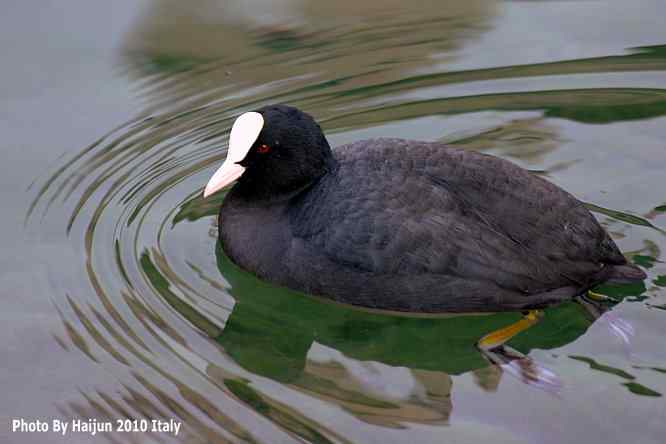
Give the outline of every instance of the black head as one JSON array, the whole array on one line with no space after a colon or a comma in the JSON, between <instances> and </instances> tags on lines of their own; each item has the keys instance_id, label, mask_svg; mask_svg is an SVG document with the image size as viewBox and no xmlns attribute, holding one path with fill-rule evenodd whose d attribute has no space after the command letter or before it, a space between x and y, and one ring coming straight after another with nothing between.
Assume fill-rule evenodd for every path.
<instances>
[{"instance_id":1,"label":"black head","mask_svg":"<svg viewBox=\"0 0 666 444\"><path fill-rule=\"evenodd\" d=\"M230 153L221 170L230 170L235 167L239 172L227 177L239 180L233 190L248 198L267 198L284 196L307 186L331 171L335 164L330 147L320 127L311 116L293 107L282 105L274 105L261 108L253 112L245 114L237 119L230 137ZM239 129L235 135L237 123L249 116L249 128L257 128L255 132L247 131L248 139L245 146L239 150L243 160L231 159L232 143L242 146L244 129ZM207 189L215 179L214 175ZM231 162L236 165L226 165ZM217 191L218 187L211 187ZM205 195L212 194L207 191Z\"/></svg>"},{"instance_id":2,"label":"black head","mask_svg":"<svg viewBox=\"0 0 666 444\"><path fill-rule=\"evenodd\" d=\"M239 179L238 188L245 194L278 194L289 193L308 185L328 172L332 166L333 160L330 147L320 127L311 116L295 108L283 105L263 107L256 111L264 117L264 125L259 136L246 156L239 164L247 169Z\"/></svg>"}]
</instances>

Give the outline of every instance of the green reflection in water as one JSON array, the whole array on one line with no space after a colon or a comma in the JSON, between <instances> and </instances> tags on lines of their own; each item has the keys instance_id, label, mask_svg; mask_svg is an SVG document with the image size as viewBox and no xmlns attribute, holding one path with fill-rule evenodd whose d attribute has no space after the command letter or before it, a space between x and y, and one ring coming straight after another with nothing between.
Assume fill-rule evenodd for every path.
<instances>
[{"instance_id":1,"label":"green reflection in water","mask_svg":"<svg viewBox=\"0 0 666 444\"><path fill-rule=\"evenodd\" d=\"M157 53L145 58L143 67L149 74L158 73L167 73L172 74L191 70L203 63L207 60L162 53Z\"/></svg>"},{"instance_id":2,"label":"green reflection in water","mask_svg":"<svg viewBox=\"0 0 666 444\"><path fill-rule=\"evenodd\" d=\"M634 382L623 383L622 385L626 386L631 392L637 395L643 396L656 397L661 397L662 394L646 387L638 383Z\"/></svg>"},{"instance_id":3,"label":"green reflection in water","mask_svg":"<svg viewBox=\"0 0 666 444\"><path fill-rule=\"evenodd\" d=\"M573 355L569 358L579 361L587 363L591 369L615 375L625 379L632 380L636 379L634 376L620 369L615 368L607 365L597 363L595 360L582 356L573 356Z\"/></svg>"},{"instance_id":4,"label":"green reflection in water","mask_svg":"<svg viewBox=\"0 0 666 444\"><path fill-rule=\"evenodd\" d=\"M486 366L487 362L475 347L476 341L486 333L514 322L521 317L519 313L499 313L487 315L461 315L429 318L373 313L328 302L263 282L234 265L224 254L218 244L216 251L218 267L232 287L230 291L237 301L233 311L217 340L234 359L247 370L285 382L291 381L300 376L305 365L307 353L314 341L338 350L348 357L363 361L378 361L388 365L458 374ZM525 354L532 348L555 348L570 342L584 333L590 324L582 307L575 303L566 303L547 311L541 323L513 339L510 344Z\"/></svg>"},{"instance_id":5,"label":"green reflection in water","mask_svg":"<svg viewBox=\"0 0 666 444\"><path fill-rule=\"evenodd\" d=\"M141 268L154 288L165 300L169 304L189 321L210 336L214 337L219 334L219 327L213 323L195 309L186 301L180 298L169 289L170 285L168 280L158 269L151 258L147 251L141 255L140 262Z\"/></svg>"},{"instance_id":6,"label":"green reflection in water","mask_svg":"<svg viewBox=\"0 0 666 444\"><path fill-rule=\"evenodd\" d=\"M653 281L657 286L666 287L666 275L660 275Z\"/></svg>"},{"instance_id":7,"label":"green reflection in water","mask_svg":"<svg viewBox=\"0 0 666 444\"><path fill-rule=\"evenodd\" d=\"M647 268L652 268L657 260L655 257L646 255L634 255L633 258L634 262L642 267Z\"/></svg>"},{"instance_id":8,"label":"green reflection in water","mask_svg":"<svg viewBox=\"0 0 666 444\"><path fill-rule=\"evenodd\" d=\"M625 371L611 366L598 363L593 359L582 356L570 356L571 359L587 363L593 371L594 370L614 375L630 381L620 384L626 387L631 392L640 396L661 397L661 394L635 381L636 377L630 374Z\"/></svg>"},{"instance_id":9,"label":"green reflection in water","mask_svg":"<svg viewBox=\"0 0 666 444\"><path fill-rule=\"evenodd\" d=\"M614 298L618 300L622 300L626 298L639 297L645 293L646 287L644 282L636 282L634 283L618 285L604 284L595 288L595 291ZM636 256L634 256L634 262L640 265L639 261L635 260Z\"/></svg>"},{"instance_id":10,"label":"green reflection in water","mask_svg":"<svg viewBox=\"0 0 666 444\"><path fill-rule=\"evenodd\" d=\"M666 114L666 90L647 88L604 88L588 89L567 89L532 92L518 92L475 95L429 99L405 102L352 112L329 119L325 124L341 127L353 128L432 115L451 115L491 110L502 111L542 111L547 115L562 117L587 123L594 119L607 123L625 120L642 119ZM580 103L587 103L582 113Z\"/></svg>"},{"instance_id":11,"label":"green reflection in water","mask_svg":"<svg viewBox=\"0 0 666 444\"><path fill-rule=\"evenodd\" d=\"M618 105L603 106L587 105L579 105L563 107L553 107L547 110L545 115L549 117L558 117L585 123L603 124L620 121L631 120L637 120L666 114L666 102L662 101L657 102L629 105L630 106Z\"/></svg>"}]
</instances>

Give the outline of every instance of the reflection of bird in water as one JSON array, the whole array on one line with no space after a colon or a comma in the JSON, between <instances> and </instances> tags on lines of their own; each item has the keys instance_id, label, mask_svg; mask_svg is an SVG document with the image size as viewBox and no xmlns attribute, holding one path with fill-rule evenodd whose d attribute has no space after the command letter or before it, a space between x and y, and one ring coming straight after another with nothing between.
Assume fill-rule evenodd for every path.
<instances>
[{"instance_id":1,"label":"reflection of bird in water","mask_svg":"<svg viewBox=\"0 0 666 444\"><path fill-rule=\"evenodd\" d=\"M236 300L234 308L217 340L232 359L248 371L282 382L311 395L339 405L365 421L392 424L397 416L404 415L415 421L411 399L424 409L432 409L443 414L451 409L450 391L451 376L473 371L478 385L486 391L495 391L503 371L500 367L487 368L487 361L475 346L477 340L489 331L500 329L520 318L518 313L475 314L432 318L405 317L350 309L341 305L333 305L269 284L241 270L230 261L219 245L215 250L220 271L230 286L229 290ZM560 347L571 342L583 334L591 323L588 314L580 304L565 303L547 310L540 323L531 328L530 335L517 335L508 342L523 354L534 348L549 349ZM391 382L391 372L382 373L380 364L410 370L412 384L400 390L382 390ZM534 380L535 373L530 370L524 375L514 366L510 374L528 383L542 387L551 381ZM448 413L438 419L430 413L422 412L423 417L436 421L446 421ZM414 394L406 400L395 399L402 394ZM381 375L384 382L372 380L374 374ZM418 398L424 389L428 399Z\"/></svg>"},{"instance_id":2,"label":"reflection of bird in water","mask_svg":"<svg viewBox=\"0 0 666 444\"><path fill-rule=\"evenodd\" d=\"M139 78L152 73L171 73L207 65L195 75L181 78L150 93L151 100L184 97L234 84L236 93L239 87L250 87L282 79L293 81L307 73L305 85L335 79L345 79L345 85L368 84L404 78L407 73L441 63L468 39L478 36L486 27L496 8L496 0L459 0L447 2L446 7L436 2L421 0L414 1L324 2L313 0L250 1L230 0L198 0L184 4L176 0L154 1L126 35L124 46L125 62ZM354 80L361 75L362 81Z\"/></svg>"},{"instance_id":3,"label":"reflection of bird in water","mask_svg":"<svg viewBox=\"0 0 666 444\"><path fill-rule=\"evenodd\" d=\"M486 150L491 146L493 154L499 154L503 157L508 157L526 162L530 164L542 164L545 156L553 152L563 141L558 133L558 130L541 117L531 118L514 119L499 125L493 125L488 128L475 128L462 134L454 133L447 136L442 142L455 147L479 151Z\"/></svg>"},{"instance_id":4,"label":"reflection of bird in water","mask_svg":"<svg viewBox=\"0 0 666 444\"><path fill-rule=\"evenodd\" d=\"M481 337L477 346L498 364L523 356L504 345L510 338L539 322L544 308L586 295L586 306L597 306L601 297L587 291L600 283L642 281L646 273L627 261L610 237L579 200L554 185L502 159L469 151L451 149L441 144L384 138L358 142L331 150L318 124L308 115L288 106L270 106L239 116L231 131L227 159L207 184L203 197L210 196L237 180L220 209L219 236L224 250L236 264L270 282L344 303L367 308L412 313L527 311L522 320Z\"/></svg>"},{"instance_id":5,"label":"reflection of bird in water","mask_svg":"<svg viewBox=\"0 0 666 444\"><path fill-rule=\"evenodd\" d=\"M308 352L306 364L301 375L289 384L310 394L337 404L364 421L370 423L391 427L400 427L400 423L447 423L452 409L450 394L452 383L450 375L443 372L392 366L375 361L361 361L350 358L336 350L314 342Z\"/></svg>"}]
</instances>

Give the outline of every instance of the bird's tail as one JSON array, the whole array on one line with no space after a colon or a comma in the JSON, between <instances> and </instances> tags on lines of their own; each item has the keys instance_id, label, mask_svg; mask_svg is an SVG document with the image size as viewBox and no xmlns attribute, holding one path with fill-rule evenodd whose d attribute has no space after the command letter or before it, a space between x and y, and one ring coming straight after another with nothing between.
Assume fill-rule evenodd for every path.
<instances>
[{"instance_id":1,"label":"bird's tail","mask_svg":"<svg viewBox=\"0 0 666 444\"><path fill-rule=\"evenodd\" d=\"M609 266L606 283L617 284L631 283L644 280L648 277L645 272L633 264L625 264L621 265L613 265Z\"/></svg>"}]
</instances>

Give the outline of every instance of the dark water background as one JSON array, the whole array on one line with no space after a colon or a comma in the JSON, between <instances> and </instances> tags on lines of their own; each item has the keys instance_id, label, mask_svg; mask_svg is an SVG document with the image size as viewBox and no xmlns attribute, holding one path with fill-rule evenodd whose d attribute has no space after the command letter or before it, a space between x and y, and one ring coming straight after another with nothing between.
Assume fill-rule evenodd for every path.
<instances>
[{"instance_id":1,"label":"dark water background","mask_svg":"<svg viewBox=\"0 0 666 444\"><path fill-rule=\"evenodd\" d=\"M662 252L666 245L666 7L663 1L501 1L481 0L364 2L179 0L92 2L10 1L0 17L0 146L2 155L0 240L1 348L0 442L288 442L417 443L663 443L666 439L666 272ZM510 343L558 376L563 386L554 394L488 364L474 349L476 338L519 317L512 313L432 319L398 317L366 313L324 303L261 282L231 265L216 246L215 216L223 195L204 203L198 196L208 177L224 157L229 128L237 114L277 101L299 106L319 119L333 146L366 137L387 136L440 141L501 156L543 175L588 203L628 257L647 269L645 285L603 290L625 299L612 312L634 328L628 345L604 320L591 324L576 303L548 310L542 323ZM185 423L180 434L116 434L101 436L10 433L9 421L18 418L173 418Z\"/></svg>"}]
</instances>

